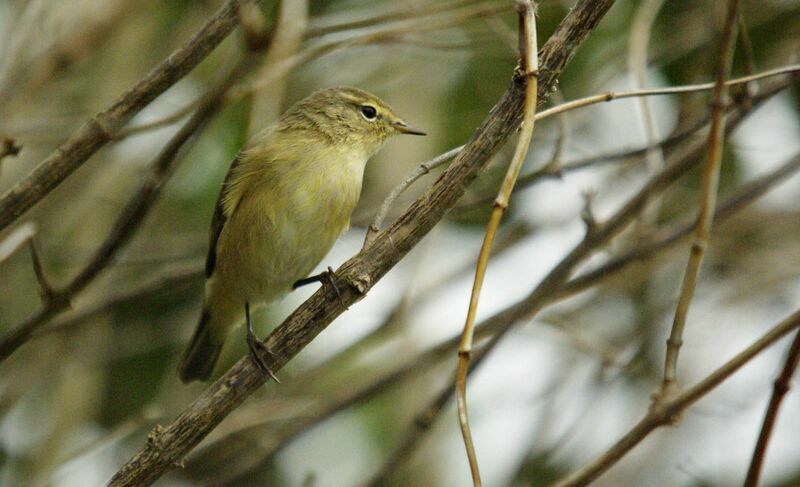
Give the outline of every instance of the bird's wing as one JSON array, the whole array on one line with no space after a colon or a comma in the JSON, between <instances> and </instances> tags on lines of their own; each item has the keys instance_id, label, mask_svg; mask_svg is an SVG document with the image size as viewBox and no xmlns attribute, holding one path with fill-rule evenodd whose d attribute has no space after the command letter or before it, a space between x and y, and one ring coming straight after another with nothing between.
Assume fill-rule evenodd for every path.
<instances>
[{"instance_id":1,"label":"bird's wing","mask_svg":"<svg viewBox=\"0 0 800 487\"><path fill-rule=\"evenodd\" d=\"M229 188L231 179L235 169L241 161L242 157L241 152L233 161L224 181L217 200L212 218L210 235L209 240L209 248L206 260L205 269L205 275L208 279L213 273L216 261L217 251L217 244L221 233L228 218L226 214L224 205L226 192Z\"/></svg>"}]
</instances>

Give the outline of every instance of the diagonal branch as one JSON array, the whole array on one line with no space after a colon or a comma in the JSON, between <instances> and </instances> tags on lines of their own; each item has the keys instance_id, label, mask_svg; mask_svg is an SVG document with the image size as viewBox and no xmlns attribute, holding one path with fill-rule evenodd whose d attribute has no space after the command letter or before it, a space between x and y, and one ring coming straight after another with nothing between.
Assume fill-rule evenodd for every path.
<instances>
[{"instance_id":1,"label":"diagonal branch","mask_svg":"<svg viewBox=\"0 0 800 487\"><path fill-rule=\"evenodd\" d=\"M625 266L633 260L622 261L622 267L616 267L607 272L592 273L590 278L580 280L585 287L571 285L577 279L567 280L577 266L593 253L625 229L642 212L649 198L656 197L695 165L706 146L701 140L688 145L671 157L666 168L652 179L618 211L606 221L594 227L575 248L556 265L526 298L488 318L475 329L479 336L493 335L492 341L480 350L484 357L513 326L523 320L530 319L546 306L553 302L570 296L594 284ZM374 479L384 481L411 452L422 435L418 424L400 443ZM773 174L766 177L755 187L748 186L744 192L736 195L730 202L734 207L734 202L755 198L771 185L792 173L800 161L793 160ZM734 114L725 130L731 130L739 124L745 114L789 84L776 84L754 99L754 103ZM424 414L417 417L426 418L423 426L429 425L445 406L453 390L447 387L423 410ZM455 347L457 337L436 347ZM651 247L649 255L661 248ZM475 368L470 366L469 374ZM370 485L379 485L373 481Z\"/></svg>"},{"instance_id":2,"label":"diagonal branch","mask_svg":"<svg viewBox=\"0 0 800 487\"><path fill-rule=\"evenodd\" d=\"M569 172L587 168L593 165L647 154L656 149L663 151L665 147L673 145L694 134L706 126L706 122L702 121L692 127L646 147L639 149L580 160L561 165L550 163L532 173L518 177L516 187L520 188L529 186L545 177L559 177ZM715 82L674 87L613 92L612 91L564 102L535 114L534 120L538 121L573 110L596 104L629 98L683 94L714 89ZM396 186L384 200L368 228L364 245L369 245L374 239L393 204L408 187L434 169L453 159L465 146L461 145L451 149L421 164ZM734 86L776 76L796 74L800 72L800 65L794 64L739 78L726 81L726 86ZM469 201L461 203L454 208L455 211L471 210L492 202L497 194L488 194L474 197Z\"/></svg>"},{"instance_id":3,"label":"diagonal branch","mask_svg":"<svg viewBox=\"0 0 800 487\"><path fill-rule=\"evenodd\" d=\"M670 398L665 398L662 402L653 404L647 414L608 450L596 459L579 470L556 484L559 487L573 487L589 485L623 457L655 429L672 423L681 413L723 382L756 356L780 339L800 326L800 311L797 311L780 323L743 351L692 387Z\"/></svg>"},{"instance_id":4,"label":"diagonal branch","mask_svg":"<svg viewBox=\"0 0 800 487\"><path fill-rule=\"evenodd\" d=\"M338 296L328 285L314 294L284 321L267 339L266 344L273 353L267 365L274 371L278 370L308 344L343 311L342 305L356 302L421 240L444 216L488 162L489 157L511 136L521 120L525 81L524 77L515 76L509 88L455 161L430 189L418 199L390 228L379 234L373 243L335 271ZM264 383L264 377L250 358L243 358L203 393L167 427L154 430L145 446L114 475L110 482L113 486L151 484L169 468L179 464L186 454L235 408ZM540 58L539 96L545 96L572 55L613 4L613 0L580 0L543 47Z\"/></svg>"},{"instance_id":5,"label":"diagonal branch","mask_svg":"<svg viewBox=\"0 0 800 487\"><path fill-rule=\"evenodd\" d=\"M789 390L791 381L800 360L800 332L798 332L791 345L782 370L779 376L775 381L772 395L769 402L762 426L754 451L744 484L745 487L755 487L759 485L759 480L765 458L766 452L782 401Z\"/></svg>"},{"instance_id":6,"label":"diagonal branch","mask_svg":"<svg viewBox=\"0 0 800 487\"><path fill-rule=\"evenodd\" d=\"M210 460L219 465L230 460L234 456L235 465L230 465L223 476L213 478L217 482L228 482L245 472L260 468L296 437L335 414L355 405L361 404L407 378L419 375L457 350L459 335L422 352L398 367L374 379L364 386L339 388L317 408L303 414L286 427L269 433L266 443L259 448L253 446L254 437L265 439L264 423L256 424L232 432L199 449L190 464L207 465ZM674 245L692 232L693 224L686 224L667 231L665 236L653 242L638 246L620 257L620 262L610 261L611 266L603 265L591 272L569 281L560 292L553 293L546 301L548 306L613 276L631 263L649 258ZM800 153L771 173L741 186L719 206L715 214L715 225L735 214L800 169ZM440 400L433 400L417 416L407 435L369 482L373 485L385 485L423 437L419 433L428 430L438 415ZM494 332L509 320L517 321L530 313L533 309L513 305L508 309L516 311L514 315L503 311L482 322L475 328L484 336ZM310 371L297 380L296 390L304 390L304 385L314 381L315 373ZM327 370L335 366L335 358L326 361L317 367ZM441 390L448 398L452 392L450 386ZM252 405L248 406L256 409L264 405ZM195 272L202 275L202 269Z\"/></svg>"},{"instance_id":7,"label":"diagonal branch","mask_svg":"<svg viewBox=\"0 0 800 487\"><path fill-rule=\"evenodd\" d=\"M204 103L169 142L153 162L139 190L130 200L116 221L112 229L90 261L63 289L52 289L45 297L43 308L36 314L14 329L0 336L0 362L4 361L29 339L36 330L57 315L70 307L72 299L86 288L107 266L138 230L158 197L162 188L174 170L177 162L189 147L192 140L218 109L227 89L242 73L246 62L242 61L223 82L208 95Z\"/></svg>"},{"instance_id":8,"label":"diagonal branch","mask_svg":"<svg viewBox=\"0 0 800 487\"><path fill-rule=\"evenodd\" d=\"M102 147L113 139L115 132L147 105L182 78L203 60L228 36L238 23L239 0L228 0L202 28L184 45L179 48L128 91L124 93L107 108L88 120L65 142L43 161L24 179L16 184L0 198L0 232L46 196Z\"/></svg>"}]
</instances>

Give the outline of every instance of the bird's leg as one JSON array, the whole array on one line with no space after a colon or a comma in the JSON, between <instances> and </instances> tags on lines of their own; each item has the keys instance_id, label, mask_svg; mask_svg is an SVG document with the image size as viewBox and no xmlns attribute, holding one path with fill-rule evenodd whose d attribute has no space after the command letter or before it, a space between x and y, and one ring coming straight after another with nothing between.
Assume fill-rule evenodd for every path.
<instances>
[{"instance_id":1,"label":"bird's leg","mask_svg":"<svg viewBox=\"0 0 800 487\"><path fill-rule=\"evenodd\" d=\"M264 373L270 376L275 382L280 383L280 382L276 376L270 369L263 360L260 354L264 353L272 355L271 351L268 348L254 333L250 317L250 311L249 302L246 302L245 305L247 332L247 342L250 355L258 368Z\"/></svg>"},{"instance_id":2,"label":"bird's leg","mask_svg":"<svg viewBox=\"0 0 800 487\"><path fill-rule=\"evenodd\" d=\"M337 296L341 305L345 310L349 309L344 300L334 280L335 273L331 267L328 267L327 270L319 274L315 275L296 281L293 285L293 289L296 289L302 286L316 282L325 283L322 281L326 281L331 285Z\"/></svg>"}]
</instances>

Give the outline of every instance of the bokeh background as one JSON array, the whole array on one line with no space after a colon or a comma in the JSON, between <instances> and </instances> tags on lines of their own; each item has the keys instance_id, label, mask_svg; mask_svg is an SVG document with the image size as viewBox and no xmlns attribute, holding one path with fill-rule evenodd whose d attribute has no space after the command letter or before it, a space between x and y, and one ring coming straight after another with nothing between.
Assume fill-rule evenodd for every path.
<instances>
[{"instance_id":1,"label":"bokeh background","mask_svg":"<svg viewBox=\"0 0 800 487\"><path fill-rule=\"evenodd\" d=\"M142 229L99 278L0 367L0 485L100 485L141 446L154 424L167 424L203 390L203 385L182 386L174 370L198 317L209 222L221 181L238 147L292 103L322 86L354 85L378 94L429 137L395 139L370 163L354 225L319 266L336 266L358 251L371 218L389 191L420 163L466 141L508 85L516 59L516 18L512 1L390 1L342 0L259 2L269 24L282 17L286 34L202 133L168 183ZM456 362L455 352L417 364L412 374L332 411L333 404L459 333L465 317L474 265L490 205L485 204L454 211L359 304L345 313L281 372L282 385L268 384L220 425L161 485L359 485L371 479L414 425L414 416L448 384ZM688 251L686 240L517 325L471 378L469 392L472 428L486 485L544 485L570 472L603 451L643 415L661 376L664 348ZM102 109L191 36L218 8L220 1L152 0L0 0L0 135L15 138L23 152L1 160L0 191L20 180L93 114ZM687 385L711 372L800 305L800 178L793 176L715 229L691 310L680 365L680 380ZM179 127L187 108L236 63L244 48L241 33L235 32L208 59L134 118L124 136L105 147L22 220L36 224L35 240L48 277L56 286L69 280L84 266L146 174L149 163ZM520 300L583 237L585 193L598 220L612 213L649 178L646 157L615 157L518 189L500 232L501 249L491 262L480 305L479 320ZM773 382L789 344L784 339L688 411L678 426L657 431L599 480L596 485L735 485L743 480ZM584 109L538 124L523 175L546 166L624 153L648 146L641 102L633 98ZM664 1L653 23L644 71L647 86L668 86L711 81L725 1ZM567 67L549 103L635 86L642 11L660 3L619 0ZM744 183L773 170L800 152L800 86L796 82L758 108L726 142L721 188L723 198ZM800 3L793 0L743 0L742 15L753 51L748 56L740 38L734 69L736 75L797 63L800 50ZM470 476L451 401L387 482L391 485L468 485ZM0 264L0 332L12 329L40 308L39 290L25 246ZM783 407L765 465L765 486L800 484L800 393L791 391ZM649 99L658 141L690 126L708 113L708 93ZM699 197L699 172L693 171L667 191L644 230L655 234L693 217ZM314 290L311 285L255 315L260 335L264 336ZM464 199L466 203L492 193L514 146L505 147ZM539 2L540 45L570 9L572 1ZM217 376L245 353L244 335L229 340ZM637 243L626 236L599 252L590 263L599 263ZM394 217L437 176L420 180L393 208Z\"/></svg>"}]
</instances>

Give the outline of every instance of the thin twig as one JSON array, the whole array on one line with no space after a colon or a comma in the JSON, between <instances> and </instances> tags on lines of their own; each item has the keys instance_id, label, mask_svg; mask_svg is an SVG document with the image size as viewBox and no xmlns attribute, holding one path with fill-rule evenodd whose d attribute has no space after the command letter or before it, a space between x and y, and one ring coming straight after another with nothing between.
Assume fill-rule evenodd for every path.
<instances>
[{"instance_id":1,"label":"thin twig","mask_svg":"<svg viewBox=\"0 0 800 487\"><path fill-rule=\"evenodd\" d=\"M786 335L800 326L800 311L797 311L776 326L743 351L696 384L683 392L652 405L648 413L607 451L577 471L557 483L556 487L575 487L588 485L595 480L623 457L654 430L662 426L673 423L681 413L722 383L755 357Z\"/></svg>"},{"instance_id":2,"label":"thin twig","mask_svg":"<svg viewBox=\"0 0 800 487\"><path fill-rule=\"evenodd\" d=\"M647 83L647 58L653 24L665 0L645 0L635 13L629 38L629 52L628 67L633 76L634 88L643 89ZM658 139L657 130L657 125L648 96L637 98L645 134L646 145L654 148L646 153L647 166L650 174L654 174L663 168L664 162L664 154L660 148L655 147ZM660 206L660 199L654 199L648 205L642 216L639 233L647 232L648 227L654 226L657 220Z\"/></svg>"},{"instance_id":3,"label":"thin twig","mask_svg":"<svg viewBox=\"0 0 800 487\"><path fill-rule=\"evenodd\" d=\"M714 82L676 87L615 92L607 92L566 102L536 113L535 122L549 117L591 105L621 99L645 96L657 96L690 93L714 89ZM547 166L533 173L519 177L518 187L526 187L545 177L557 177L569 172L586 168L598 163L642 155L650 151L684 139L704 127L705 123L698 123L695 127L655 144L640 149L568 163L556 168ZM464 145L454 148L418 166L410 175L394 188L384 200L368 230L364 246L369 245L395 201L409 186L435 168L447 162L458 154ZM792 65L777 68L753 75L726 81L727 86L733 86L771 77L796 73L800 72L800 65ZM454 211L467 211L484 205L494 200L496 194L474 197L474 198L455 207Z\"/></svg>"},{"instance_id":4,"label":"thin twig","mask_svg":"<svg viewBox=\"0 0 800 487\"><path fill-rule=\"evenodd\" d=\"M53 296L56 292L50 283L45 273L39 252L33 238L31 238L28 243L30 248L33 271L40 288L40 295L43 301L47 302L52 299Z\"/></svg>"},{"instance_id":5,"label":"thin twig","mask_svg":"<svg viewBox=\"0 0 800 487\"><path fill-rule=\"evenodd\" d=\"M673 246L692 233L696 226L696 219L664 232L662 236L649 239L644 243L608 261L594 269L583 273L571 279L564 289L564 294L568 296L588 289L594 285L598 279L618 272L631 263L641 261L648 258L659 251ZM775 171L743 185L722 203L717 206L712 224L715 226L751 203L756 199L800 169L800 153L792 158Z\"/></svg>"},{"instance_id":6,"label":"thin twig","mask_svg":"<svg viewBox=\"0 0 800 487\"><path fill-rule=\"evenodd\" d=\"M317 20L313 22L306 34L307 39L335 33L340 34L346 31L375 27L381 24L413 20L418 22L424 17L451 12L466 5L480 3L475 0L461 1L443 3L419 4L425 9L416 9L413 5L395 9L366 18L355 20L349 20L339 23L328 23L326 26L324 21ZM372 6L369 11L372 12Z\"/></svg>"},{"instance_id":7,"label":"thin twig","mask_svg":"<svg viewBox=\"0 0 800 487\"><path fill-rule=\"evenodd\" d=\"M351 36L347 38L315 43L303 48L299 53L283 58L253 80L234 87L226 97L226 103L236 102L261 90L297 67L311 62L337 51L370 45L403 41L402 36L412 33L441 30L455 27L472 20L505 12L510 8L506 5L481 5L459 12L458 17L439 19L433 22L397 25L398 23L389 22L382 29ZM199 100L191 103L160 119L135 126L122 128L115 135L115 141L137 133L159 128L177 122L197 107ZM307 33L307 38L318 37Z\"/></svg>"},{"instance_id":8,"label":"thin twig","mask_svg":"<svg viewBox=\"0 0 800 487\"><path fill-rule=\"evenodd\" d=\"M654 177L616 213L592 232L587 232L583 240L557 264L527 297L487 319L476 328L476 336L493 335L493 341L480 353L489 353L494 345L520 321L532 319L542 308L555 300L563 299L581 290L579 286L570 286L569 276L580 263L622 231L639 215L649 198L656 196L693 167L705 148L704 141L697 141L672 156L664 171ZM385 476L385 470L394 471L397 463L408 456L422 436L415 428L404 438L381 470ZM733 130L742 120L744 115L776 93L788 87L790 83L786 82L772 87L754 99L752 104L733 115L725 130ZM455 393L452 387L446 387L439 398L426 408L424 414L416 417L425 419L424 423L429 425L444 406L447 398L442 396ZM622 267L592 275L591 280L595 283L610 276ZM455 347L461 340L457 337L440 345ZM777 172L786 176L784 168ZM563 286L572 292L563 291ZM592 285L585 280L584 284Z\"/></svg>"},{"instance_id":9,"label":"thin twig","mask_svg":"<svg viewBox=\"0 0 800 487\"><path fill-rule=\"evenodd\" d=\"M509 138L520 122L522 114L521 104L524 94L524 80L515 77L511 85L468 144L433 187L419 198L391 227L380 234L371 245L336 270L334 280L340 294L325 286L316 292L287 318L270 336L265 343L272 352L267 365L275 372L306 346L343 311L342 304L351 304L360 299L438 223L485 166L490 156ZM264 377L251 359L244 357L204 392L168 426L152 432L151 439L111 478L110 485L150 485L167 470L178 465L187 453L253 392L264 384ZM578 47L599 22L613 4L613 0L579 0L542 49L539 93L543 97L554 84L556 78Z\"/></svg>"},{"instance_id":10,"label":"thin twig","mask_svg":"<svg viewBox=\"0 0 800 487\"><path fill-rule=\"evenodd\" d=\"M520 65L519 70L526 80L523 121L522 119L519 137L515 151L495 201L478 258L467 316L458 353L458 367L455 381L458 418L469 462L473 483L477 487L482 486L477 458L474 447L469 424L466 395L466 382L473 342L474 328L478 304L492 245L503 215L508 206L509 200L521 168L526 158L534 127L537 102L538 80L538 47L534 4L529 0L518 0Z\"/></svg>"},{"instance_id":11,"label":"thin twig","mask_svg":"<svg viewBox=\"0 0 800 487\"><path fill-rule=\"evenodd\" d=\"M646 96L681 94L712 90L716 87L716 82L711 82L700 84L665 88L623 91L615 92L611 91L574 100L539 112L536 116L537 121L559 113L571 110L576 108L619 99ZM792 74L800 72L800 65L790 65L773 69L752 75L724 81L724 87L728 87L780 75Z\"/></svg>"},{"instance_id":12,"label":"thin twig","mask_svg":"<svg viewBox=\"0 0 800 487\"><path fill-rule=\"evenodd\" d=\"M791 380L800 361L800 332L798 332L791 345L781 372L775 381L772 394L765 415L760 433L754 451L744 484L745 487L758 487L767 449L782 401L791 387Z\"/></svg>"},{"instance_id":13,"label":"thin twig","mask_svg":"<svg viewBox=\"0 0 800 487\"><path fill-rule=\"evenodd\" d=\"M714 216L725 135L725 107L727 103L728 91L726 81L731 70L735 45L734 40L738 7L738 0L729 0L718 56L715 83L712 96L711 113L711 126L708 144L708 158L703 177L703 191L695 233L676 308L671 332L667 344L663 382L653 399L656 406L659 401L666 400L677 392L677 360L689 308L695 289L700 268L710 237L710 231Z\"/></svg>"},{"instance_id":14,"label":"thin twig","mask_svg":"<svg viewBox=\"0 0 800 487\"><path fill-rule=\"evenodd\" d=\"M455 158L465 146L461 145L450 150L420 165L405 179L393 189L383 202L373 221L369 226L365 237L364 248L373 242L381 227L394 201L412 184L417 180L428 173L435 168Z\"/></svg>"},{"instance_id":15,"label":"thin twig","mask_svg":"<svg viewBox=\"0 0 800 487\"><path fill-rule=\"evenodd\" d=\"M32 173L16 184L0 198L0 232L6 228L18 218L47 195L103 146L112 140L115 132L148 104L178 81L210 54L230 33L238 23L238 0L228 0L200 30L185 44L175 51L133 87L122 95L107 108L88 120L64 143L34 169Z\"/></svg>"},{"instance_id":16,"label":"thin twig","mask_svg":"<svg viewBox=\"0 0 800 487\"><path fill-rule=\"evenodd\" d=\"M366 401L408 377L418 376L438 361L456 350L460 335L445 341L421 353L403 365L353 392L339 393L318 408L305 414L286 429L282 428L264 450L259 453L257 462L261 465L299 435L338 412ZM512 305L477 325L476 329L483 336L495 334L510 321L517 321L533 313L535 307L549 305L567 298L615 275L630 264L649 258L681 241L695 226L689 223L669 231L661 238L639 246L620 257L618 262L612 261L591 272L569 280L562 288L543 298L541 304L525 300ZM720 205L715 213L715 226L745 207L779 183L800 169L800 154L775 171L744 185L738 189ZM447 400L435 399L418 413L411 430L371 480L372 485L382 485L405 460L421 437L418 430L427 431L439 411L437 405L445 406ZM211 456L218 458L224 441L232 435L255 434L263 436L263 432L257 424L244 430L235 431L203 448L198 454L204 458ZM315 373L307 373L298 379L297 390L302 390L314 380ZM335 361L329 360L317 367L330 370ZM253 449L251 440L245 442L247 452ZM447 386L442 393L449 395L453 390Z\"/></svg>"}]
</instances>

